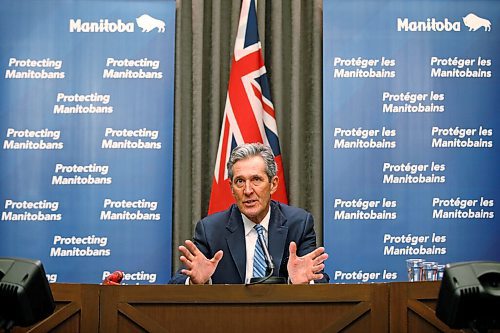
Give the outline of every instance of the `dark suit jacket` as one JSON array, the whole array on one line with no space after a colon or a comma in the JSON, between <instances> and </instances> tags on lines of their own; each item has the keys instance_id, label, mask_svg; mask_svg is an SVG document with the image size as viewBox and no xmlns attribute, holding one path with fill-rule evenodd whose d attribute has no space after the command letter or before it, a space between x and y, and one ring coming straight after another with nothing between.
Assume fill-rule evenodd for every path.
<instances>
[{"instance_id":1,"label":"dark suit jacket","mask_svg":"<svg viewBox=\"0 0 500 333\"><path fill-rule=\"evenodd\" d=\"M223 250L223 257L219 263L215 272L212 277L212 284L245 284L246 258L246 253L244 227L240 211L234 203L228 210L210 215L199 221L196 226L194 238L194 242L199 249L208 259L212 258L217 251ZM297 243L297 255L302 256L312 251L317 247L313 218L311 214L302 209L271 201L271 212L269 224L268 238L269 250L276 268L273 275L288 278L287 265L289 254L289 245L292 240ZM179 270L172 278L169 283L183 284L188 276L181 274ZM315 282L329 282L329 277L324 273L324 278Z\"/></svg>"}]
</instances>

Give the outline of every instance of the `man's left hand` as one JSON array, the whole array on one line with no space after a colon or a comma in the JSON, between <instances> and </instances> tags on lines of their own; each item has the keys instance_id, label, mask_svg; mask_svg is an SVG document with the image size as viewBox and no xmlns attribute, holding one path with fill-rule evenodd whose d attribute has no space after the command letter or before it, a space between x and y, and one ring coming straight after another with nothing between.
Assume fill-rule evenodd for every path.
<instances>
[{"instance_id":1,"label":"man's left hand","mask_svg":"<svg viewBox=\"0 0 500 333\"><path fill-rule=\"evenodd\" d=\"M289 246L289 258L287 268L291 284L306 284L314 280L322 279L324 274L320 273L325 267L323 262L328 258L328 254L325 251L324 247L320 247L309 253L299 258L296 253L297 249L297 246L295 242L291 242Z\"/></svg>"}]
</instances>

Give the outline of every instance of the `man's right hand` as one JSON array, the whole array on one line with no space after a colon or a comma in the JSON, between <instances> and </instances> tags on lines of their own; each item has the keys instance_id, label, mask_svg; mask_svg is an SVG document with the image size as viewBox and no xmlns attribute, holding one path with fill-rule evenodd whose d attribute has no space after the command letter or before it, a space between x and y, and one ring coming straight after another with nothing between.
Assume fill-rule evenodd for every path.
<instances>
[{"instance_id":1,"label":"man's right hand","mask_svg":"<svg viewBox=\"0 0 500 333\"><path fill-rule=\"evenodd\" d=\"M189 276L191 284L203 284L207 283L215 271L219 262L223 256L223 251L221 250L215 253L214 257L209 260L205 256L196 246L191 240L185 240L185 246L179 246L179 251L181 252L180 261L184 264L186 268L181 270L181 273Z\"/></svg>"}]
</instances>

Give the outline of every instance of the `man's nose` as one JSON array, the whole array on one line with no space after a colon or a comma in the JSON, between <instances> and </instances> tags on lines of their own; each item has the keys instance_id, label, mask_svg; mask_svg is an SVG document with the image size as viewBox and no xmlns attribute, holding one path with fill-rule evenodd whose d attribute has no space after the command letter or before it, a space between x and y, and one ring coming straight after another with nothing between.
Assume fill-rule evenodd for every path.
<instances>
[{"instance_id":1,"label":"man's nose","mask_svg":"<svg viewBox=\"0 0 500 333\"><path fill-rule=\"evenodd\" d=\"M248 195L249 193L250 195L253 191L253 189L252 184L250 180L246 180L245 182L244 189L244 193Z\"/></svg>"}]
</instances>

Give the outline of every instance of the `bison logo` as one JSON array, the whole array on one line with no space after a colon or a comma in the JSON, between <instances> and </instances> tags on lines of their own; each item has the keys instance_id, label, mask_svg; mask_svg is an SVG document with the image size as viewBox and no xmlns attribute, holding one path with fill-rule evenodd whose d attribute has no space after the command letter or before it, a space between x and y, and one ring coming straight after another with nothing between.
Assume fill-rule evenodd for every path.
<instances>
[{"instance_id":1,"label":"bison logo","mask_svg":"<svg viewBox=\"0 0 500 333\"><path fill-rule=\"evenodd\" d=\"M165 32L165 22L161 20L153 18L150 15L144 14L137 18L136 19L137 24L142 30L142 32L149 32L156 28L160 32Z\"/></svg>"},{"instance_id":2,"label":"bison logo","mask_svg":"<svg viewBox=\"0 0 500 333\"><path fill-rule=\"evenodd\" d=\"M469 14L462 18L465 25L469 28L469 31L475 31L482 27L484 27L485 31L491 31L491 22L488 20L480 17L472 13L469 13Z\"/></svg>"}]
</instances>

